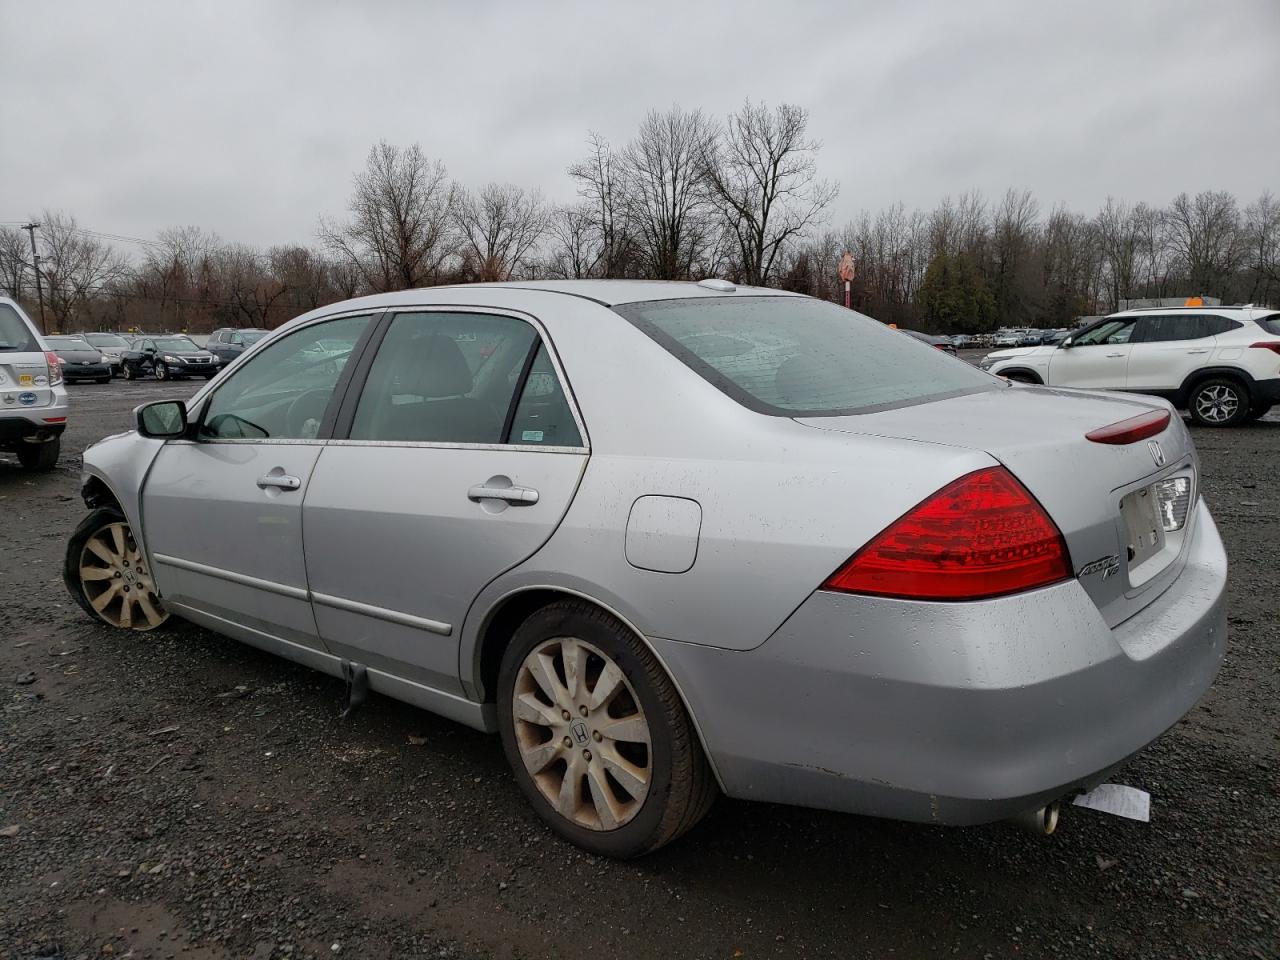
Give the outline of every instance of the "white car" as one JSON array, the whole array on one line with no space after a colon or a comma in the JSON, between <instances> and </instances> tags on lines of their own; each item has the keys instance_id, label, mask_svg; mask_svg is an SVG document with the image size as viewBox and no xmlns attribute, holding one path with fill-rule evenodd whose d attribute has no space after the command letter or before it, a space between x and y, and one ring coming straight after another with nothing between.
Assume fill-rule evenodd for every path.
<instances>
[{"instance_id":1,"label":"white car","mask_svg":"<svg viewBox=\"0 0 1280 960\"><path fill-rule=\"evenodd\" d=\"M47 471L56 467L60 448L60 438L67 424L67 393L63 383L62 362L40 335L29 317L15 301L6 297L0 297L0 450L15 454L24 470Z\"/></svg>"},{"instance_id":2,"label":"white car","mask_svg":"<svg viewBox=\"0 0 1280 960\"><path fill-rule=\"evenodd\" d=\"M1236 426L1265 415L1280 399L1280 311L1249 307L1143 308L1112 314L1070 335L1059 344L993 351L981 360L980 368L1012 380L1052 386L1119 390L1160 396L1187 410L1197 423L1207 426Z\"/></svg>"}]
</instances>

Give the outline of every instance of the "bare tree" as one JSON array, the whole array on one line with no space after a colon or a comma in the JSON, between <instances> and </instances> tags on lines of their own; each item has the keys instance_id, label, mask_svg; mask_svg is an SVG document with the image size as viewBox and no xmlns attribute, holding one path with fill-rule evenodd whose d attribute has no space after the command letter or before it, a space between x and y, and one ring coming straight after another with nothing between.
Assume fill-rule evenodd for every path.
<instances>
[{"instance_id":1,"label":"bare tree","mask_svg":"<svg viewBox=\"0 0 1280 960\"><path fill-rule=\"evenodd\" d=\"M739 112L729 117L722 137L709 138L705 165L711 196L730 233L743 281L752 285L768 285L780 255L821 220L838 193L838 186L817 178L816 156L821 144L805 137L809 113L801 107L783 103L770 112L766 105L746 102Z\"/></svg>"},{"instance_id":2,"label":"bare tree","mask_svg":"<svg viewBox=\"0 0 1280 960\"><path fill-rule=\"evenodd\" d=\"M574 206L564 206L554 209L548 219L547 235L550 246L548 257L543 266L544 272L551 277L569 279L581 279L596 276L604 255L603 246L594 221L594 210L589 204L584 203Z\"/></svg>"},{"instance_id":3,"label":"bare tree","mask_svg":"<svg viewBox=\"0 0 1280 960\"><path fill-rule=\"evenodd\" d=\"M991 287L996 300L997 315L1001 323L1020 323L1038 306L1034 301L1034 272L1031 254L1037 238L1039 205L1030 192L1009 189L993 215L990 244L991 265Z\"/></svg>"},{"instance_id":4,"label":"bare tree","mask_svg":"<svg viewBox=\"0 0 1280 960\"><path fill-rule=\"evenodd\" d=\"M1206 191L1197 194L1193 201L1185 192L1175 198L1163 217L1168 228L1167 241L1190 286L1192 293L1226 296L1231 275L1239 266L1243 255L1239 212L1235 198L1227 192Z\"/></svg>"},{"instance_id":5,"label":"bare tree","mask_svg":"<svg viewBox=\"0 0 1280 960\"><path fill-rule=\"evenodd\" d=\"M1139 253L1142 237L1140 219L1129 205L1109 196L1094 221L1101 255L1105 264L1108 287L1108 305L1110 309L1118 309L1120 299L1132 296L1138 279Z\"/></svg>"},{"instance_id":6,"label":"bare tree","mask_svg":"<svg viewBox=\"0 0 1280 960\"><path fill-rule=\"evenodd\" d=\"M634 247L628 218L622 159L614 152L606 139L592 131L588 140L591 150L587 157L569 167L568 173L576 182L579 196L583 198L582 212L574 217L584 221L595 235L593 243L599 247L598 263L588 272L590 276L621 277L628 275L634 255Z\"/></svg>"},{"instance_id":7,"label":"bare tree","mask_svg":"<svg viewBox=\"0 0 1280 960\"><path fill-rule=\"evenodd\" d=\"M348 204L352 220L341 224L321 219L319 235L326 248L358 268L366 286L376 291L414 288L436 282L447 259L454 253L451 238L455 190L442 163L428 159L417 143L403 149L382 141L370 150L365 170L354 177L354 192Z\"/></svg>"},{"instance_id":8,"label":"bare tree","mask_svg":"<svg viewBox=\"0 0 1280 960\"><path fill-rule=\"evenodd\" d=\"M639 254L646 275L654 279L675 280L688 278L703 268L714 243L715 218L705 174L705 161L716 133L714 126L700 110L685 111L676 106L664 113L649 112L636 135L622 153L627 217L633 227Z\"/></svg>"},{"instance_id":9,"label":"bare tree","mask_svg":"<svg viewBox=\"0 0 1280 960\"><path fill-rule=\"evenodd\" d=\"M79 228L73 216L45 211L41 218L41 274L44 280L46 300L56 329L63 330L73 329L77 314L87 309L91 299L128 272L128 262L121 254L105 243Z\"/></svg>"},{"instance_id":10,"label":"bare tree","mask_svg":"<svg viewBox=\"0 0 1280 960\"><path fill-rule=\"evenodd\" d=\"M1260 303L1275 303L1274 299L1280 292L1280 202L1268 191L1245 210L1245 242L1248 248L1247 267L1251 275L1248 301Z\"/></svg>"},{"instance_id":11,"label":"bare tree","mask_svg":"<svg viewBox=\"0 0 1280 960\"><path fill-rule=\"evenodd\" d=\"M454 219L460 237L465 271L468 277L481 281L500 281L509 279L520 269L528 266L530 256L547 230L548 209L539 191L527 191L515 185L489 183L476 194L460 188L454 208Z\"/></svg>"},{"instance_id":12,"label":"bare tree","mask_svg":"<svg viewBox=\"0 0 1280 960\"><path fill-rule=\"evenodd\" d=\"M0 289L14 299L18 299L27 283L26 276L29 264L29 253L28 238L20 229L9 227L0 227Z\"/></svg>"}]
</instances>

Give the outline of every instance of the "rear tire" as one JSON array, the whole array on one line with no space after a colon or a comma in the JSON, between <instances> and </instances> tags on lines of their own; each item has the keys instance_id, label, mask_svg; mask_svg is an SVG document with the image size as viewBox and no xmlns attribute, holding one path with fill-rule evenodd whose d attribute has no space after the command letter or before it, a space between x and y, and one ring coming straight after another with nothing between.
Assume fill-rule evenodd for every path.
<instances>
[{"instance_id":1,"label":"rear tire","mask_svg":"<svg viewBox=\"0 0 1280 960\"><path fill-rule=\"evenodd\" d=\"M497 693L500 734L516 781L537 813L560 835L593 854L630 859L654 851L692 828L707 813L717 794L716 784L690 719L670 679L644 643L614 617L583 601L565 600L548 605L530 616L516 631L501 661Z\"/></svg>"},{"instance_id":2,"label":"rear tire","mask_svg":"<svg viewBox=\"0 0 1280 960\"><path fill-rule=\"evenodd\" d=\"M34 472L46 472L55 468L60 452L60 437L37 443L21 442L15 451L20 464L24 469Z\"/></svg>"},{"instance_id":3,"label":"rear tire","mask_svg":"<svg viewBox=\"0 0 1280 960\"><path fill-rule=\"evenodd\" d=\"M1241 381L1227 377L1213 377L1198 383L1190 392L1187 402L1188 411L1194 422L1205 427L1233 427L1245 423L1251 407L1249 391Z\"/></svg>"}]
</instances>

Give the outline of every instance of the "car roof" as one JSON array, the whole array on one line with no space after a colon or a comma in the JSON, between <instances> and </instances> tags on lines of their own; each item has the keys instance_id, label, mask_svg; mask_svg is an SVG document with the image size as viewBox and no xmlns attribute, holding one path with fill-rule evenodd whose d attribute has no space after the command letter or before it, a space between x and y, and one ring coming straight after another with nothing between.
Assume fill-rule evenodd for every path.
<instances>
[{"instance_id":1,"label":"car roof","mask_svg":"<svg viewBox=\"0 0 1280 960\"><path fill-rule=\"evenodd\" d=\"M767 296L794 297L803 295L770 288L736 286L731 290L718 290L696 282L636 280L538 280L534 281L512 281L493 283L445 285L370 295L351 302L353 307L388 307L419 304L422 293L446 290L473 291L498 290L546 292L587 299L605 306L660 300L703 297L716 298L739 296Z\"/></svg>"},{"instance_id":2,"label":"car roof","mask_svg":"<svg viewBox=\"0 0 1280 960\"><path fill-rule=\"evenodd\" d=\"M1188 306L1181 305L1166 307L1140 307L1108 314L1104 319L1152 314L1163 314L1181 312L1190 312L1200 314L1216 314L1238 319L1251 319L1256 316L1265 317L1280 312L1272 308L1240 305Z\"/></svg>"}]
</instances>

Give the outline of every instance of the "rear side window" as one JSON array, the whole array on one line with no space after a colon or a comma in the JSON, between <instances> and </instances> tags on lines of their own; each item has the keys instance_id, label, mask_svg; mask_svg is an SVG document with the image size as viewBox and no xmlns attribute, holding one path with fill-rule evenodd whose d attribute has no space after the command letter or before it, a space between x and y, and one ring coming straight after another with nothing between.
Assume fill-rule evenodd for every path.
<instances>
[{"instance_id":1,"label":"rear side window","mask_svg":"<svg viewBox=\"0 0 1280 960\"><path fill-rule=\"evenodd\" d=\"M502 443L517 384L537 342L537 334L529 324L515 318L483 314L428 312L395 315L372 363L352 423L349 439L370 441L493 444Z\"/></svg>"},{"instance_id":2,"label":"rear side window","mask_svg":"<svg viewBox=\"0 0 1280 960\"><path fill-rule=\"evenodd\" d=\"M1256 319L1256 322L1265 329L1268 333L1280 335L1280 313Z\"/></svg>"},{"instance_id":3,"label":"rear side window","mask_svg":"<svg viewBox=\"0 0 1280 960\"><path fill-rule=\"evenodd\" d=\"M1138 322L1139 332L1133 341L1147 343L1195 340L1205 338L1237 328L1238 324L1229 318L1213 315L1181 314L1165 315L1145 317Z\"/></svg>"},{"instance_id":4,"label":"rear side window","mask_svg":"<svg viewBox=\"0 0 1280 960\"><path fill-rule=\"evenodd\" d=\"M880 407L924 401L1000 387L997 379L861 314L817 300L800 297L738 297L658 301L625 305L613 308L709 382L749 409L775 416L836 416L870 411Z\"/></svg>"},{"instance_id":5,"label":"rear side window","mask_svg":"<svg viewBox=\"0 0 1280 960\"><path fill-rule=\"evenodd\" d=\"M577 447L582 445L581 435L569 404L544 344L539 344L534 360L529 370L524 387L515 409L509 434L509 443Z\"/></svg>"},{"instance_id":6,"label":"rear side window","mask_svg":"<svg viewBox=\"0 0 1280 960\"><path fill-rule=\"evenodd\" d=\"M21 316L9 304L0 304L0 351L9 352L41 352L42 348L39 342Z\"/></svg>"}]
</instances>

